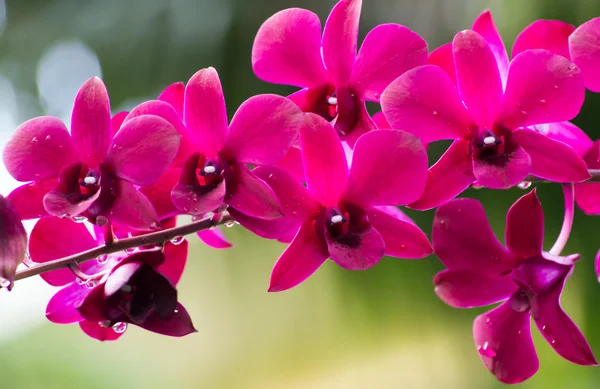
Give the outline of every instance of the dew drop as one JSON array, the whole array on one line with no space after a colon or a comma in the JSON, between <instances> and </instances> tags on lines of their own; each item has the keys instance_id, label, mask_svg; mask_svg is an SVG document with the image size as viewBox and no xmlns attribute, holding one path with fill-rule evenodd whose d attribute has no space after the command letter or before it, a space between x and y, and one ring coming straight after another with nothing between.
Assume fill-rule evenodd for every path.
<instances>
[{"instance_id":1,"label":"dew drop","mask_svg":"<svg viewBox=\"0 0 600 389\"><path fill-rule=\"evenodd\" d=\"M108 260L108 255L106 254L102 254L96 258L98 264L101 265L105 265Z\"/></svg>"},{"instance_id":2,"label":"dew drop","mask_svg":"<svg viewBox=\"0 0 600 389\"><path fill-rule=\"evenodd\" d=\"M37 137L34 137L31 139L31 143L36 144L38 143L38 141Z\"/></svg>"},{"instance_id":3,"label":"dew drop","mask_svg":"<svg viewBox=\"0 0 600 389\"><path fill-rule=\"evenodd\" d=\"M528 115L529 114L525 111L522 111L520 112L521 116L523 116L525 119Z\"/></svg>"},{"instance_id":4,"label":"dew drop","mask_svg":"<svg viewBox=\"0 0 600 389\"><path fill-rule=\"evenodd\" d=\"M433 111L433 115L435 116L439 116L439 113L437 111Z\"/></svg>"},{"instance_id":5,"label":"dew drop","mask_svg":"<svg viewBox=\"0 0 600 389\"><path fill-rule=\"evenodd\" d=\"M480 355L490 358L494 358L496 355L496 354L495 350L491 347L487 341L482 345L484 346L479 347L478 352L479 350Z\"/></svg>"},{"instance_id":6,"label":"dew drop","mask_svg":"<svg viewBox=\"0 0 600 389\"><path fill-rule=\"evenodd\" d=\"M46 142L47 141L51 140L51 136L49 135L48 134L45 138Z\"/></svg>"},{"instance_id":7,"label":"dew drop","mask_svg":"<svg viewBox=\"0 0 600 389\"><path fill-rule=\"evenodd\" d=\"M7 279L0 277L0 288L7 288L11 285L11 281L8 279Z\"/></svg>"},{"instance_id":8,"label":"dew drop","mask_svg":"<svg viewBox=\"0 0 600 389\"><path fill-rule=\"evenodd\" d=\"M108 222L110 220L104 216L101 215L96 218L96 226L97 224L100 228L101 227L105 226Z\"/></svg>"},{"instance_id":9,"label":"dew drop","mask_svg":"<svg viewBox=\"0 0 600 389\"><path fill-rule=\"evenodd\" d=\"M86 282L79 278L75 278L77 279L75 280L78 285L84 285L85 283Z\"/></svg>"},{"instance_id":10,"label":"dew drop","mask_svg":"<svg viewBox=\"0 0 600 389\"><path fill-rule=\"evenodd\" d=\"M233 227L235 224L235 222L233 221L226 221L228 222L224 223L225 226L229 228Z\"/></svg>"},{"instance_id":11,"label":"dew drop","mask_svg":"<svg viewBox=\"0 0 600 389\"><path fill-rule=\"evenodd\" d=\"M107 328L110 327L110 321L108 320L104 321L100 321L99 320L98 325L103 328Z\"/></svg>"},{"instance_id":12,"label":"dew drop","mask_svg":"<svg viewBox=\"0 0 600 389\"><path fill-rule=\"evenodd\" d=\"M128 254L132 254L136 252L137 251L137 247L132 247L134 248L129 248L125 249L125 252Z\"/></svg>"},{"instance_id":13,"label":"dew drop","mask_svg":"<svg viewBox=\"0 0 600 389\"><path fill-rule=\"evenodd\" d=\"M485 321L487 325L491 327L492 326L492 322L490 318L486 318L486 319Z\"/></svg>"},{"instance_id":14,"label":"dew drop","mask_svg":"<svg viewBox=\"0 0 600 389\"><path fill-rule=\"evenodd\" d=\"M179 244L183 243L183 242L185 238L182 236L176 236L170 240L171 243L175 245L179 245Z\"/></svg>"},{"instance_id":15,"label":"dew drop","mask_svg":"<svg viewBox=\"0 0 600 389\"><path fill-rule=\"evenodd\" d=\"M545 105L547 102L545 99L540 99L540 104Z\"/></svg>"},{"instance_id":16,"label":"dew drop","mask_svg":"<svg viewBox=\"0 0 600 389\"><path fill-rule=\"evenodd\" d=\"M74 222L77 223L82 223L86 221L88 219L84 216L74 216L70 219Z\"/></svg>"},{"instance_id":17,"label":"dew drop","mask_svg":"<svg viewBox=\"0 0 600 389\"><path fill-rule=\"evenodd\" d=\"M97 280L93 279L88 279L85 283L85 287L89 289L93 289L98 283Z\"/></svg>"},{"instance_id":18,"label":"dew drop","mask_svg":"<svg viewBox=\"0 0 600 389\"><path fill-rule=\"evenodd\" d=\"M517 185L518 188L524 190L525 190L531 187L532 183L533 182L527 181L523 181L518 184Z\"/></svg>"},{"instance_id":19,"label":"dew drop","mask_svg":"<svg viewBox=\"0 0 600 389\"><path fill-rule=\"evenodd\" d=\"M555 84L554 86L553 84L553 88L555 89L559 89L559 86Z\"/></svg>"},{"instance_id":20,"label":"dew drop","mask_svg":"<svg viewBox=\"0 0 600 389\"><path fill-rule=\"evenodd\" d=\"M113 331L116 333L121 334L125 332L126 331L128 326L127 323L121 322L116 322L112 327Z\"/></svg>"}]
</instances>

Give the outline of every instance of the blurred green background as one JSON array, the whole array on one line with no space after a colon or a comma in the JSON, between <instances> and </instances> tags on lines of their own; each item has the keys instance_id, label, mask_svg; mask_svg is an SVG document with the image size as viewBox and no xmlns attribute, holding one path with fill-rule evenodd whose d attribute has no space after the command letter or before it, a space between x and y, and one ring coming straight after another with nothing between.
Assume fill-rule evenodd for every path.
<instances>
[{"instance_id":1,"label":"blurred green background","mask_svg":"<svg viewBox=\"0 0 600 389\"><path fill-rule=\"evenodd\" d=\"M224 231L237 247L223 252L207 248L193 236L187 270L180 285L180 299L192 315L198 333L182 339L162 337L131 327L118 342L101 343L86 337L76 325L55 325L45 321L44 306L53 291L38 280L19 282L11 294L0 291L0 380L2 387L33 389L74 388L292 388L408 388L481 389L502 387L482 365L472 339L471 323L480 310L455 310L443 304L433 293L432 278L442 267L435 257L414 261L387 258L368 272L348 272L329 262L301 286L283 293L266 294L271 267L286 246L257 238L238 226ZM68 120L74 94L85 78L101 74L109 90L114 111L126 109L143 100L155 97L169 83L186 80L198 69L214 65L220 73L230 114L250 95L268 92L288 94L294 89L263 83L252 74L249 57L255 32L267 17L286 7L303 7L317 12L324 21L335 0L0 0L0 136L3 143L18 123L45 112ZM509 50L518 32L535 19L556 18L578 25L600 14L600 2L587 0L364 0L360 38L378 23L393 22L406 25L425 37L431 49L451 40L455 32L467 28L481 11L490 7ZM586 217L578 211L573 234L565 252L580 252L583 256L563 295L563 304L600 356L600 288L593 270L593 259L600 242L597 237L600 218ZM599 388L600 368L581 368L559 358L536 332L535 339L542 367L522 388ZM464 194L481 199L499 237L503 235L505 211L524 191L517 189L506 191L470 190ZM546 250L550 247L561 226L563 207L558 185L540 185L539 191L546 213ZM590 95L581 114L575 121L593 137L600 135L599 96ZM426 232L430 233L432 213L408 212ZM3 193L15 184L2 174ZM430 161L436 160L443 148L432 147Z\"/></svg>"}]
</instances>

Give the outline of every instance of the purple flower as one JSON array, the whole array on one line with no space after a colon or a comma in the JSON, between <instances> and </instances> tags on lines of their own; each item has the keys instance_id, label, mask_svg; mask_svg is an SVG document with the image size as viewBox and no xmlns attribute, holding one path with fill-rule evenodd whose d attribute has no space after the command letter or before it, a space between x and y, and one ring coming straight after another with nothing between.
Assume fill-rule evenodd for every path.
<instances>
[{"instance_id":1,"label":"purple flower","mask_svg":"<svg viewBox=\"0 0 600 389\"><path fill-rule=\"evenodd\" d=\"M417 226L403 218L399 218L383 207L390 205L403 205L419 197L425 184L427 163L425 150L418 139L409 134L393 130L381 130L367 133L359 138L354 151L352 165L349 170L342 143L332 126L325 120L317 115L308 113L299 134L308 188L299 183L283 170L276 167L261 167L256 169L256 174L267 182L278 196L286 217L278 221L255 221L233 213L234 217L245 226L258 233L275 238L296 234L290 245L281 256L273 269L269 291L282 291L297 285L310 276L328 257L345 269L364 270L376 264L384 254L404 258L421 258L431 254L432 250L426 236ZM391 166L395 174L389 174Z\"/></svg>"},{"instance_id":2,"label":"purple flower","mask_svg":"<svg viewBox=\"0 0 600 389\"><path fill-rule=\"evenodd\" d=\"M427 44L421 37L407 28L396 24L384 24L373 29L367 35L357 56L356 52L359 20L362 0L341 0L334 7L327 21L321 39L321 25L317 15L305 9L294 8L281 11L269 18L260 28L255 39L252 54L253 70L258 77L268 82L297 86L303 89L289 97L306 112L313 112L334 123L337 133L352 146L360 135L376 128L365 107L365 100L378 102L382 92L389 83L407 70L425 64L427 60Z\"/></svg>"},{"instance_id":3,"label":"purple flower","mask_svg":"<svg viewBox=\"0 0 600 389\"><path fill-rule=\"evenodd\" d=\"M508 188L517 184L530 174L557 182L579 182L590 178L584 160L569 147L527 127L540 124L566 121L577 115L583 103L584 95L583 79L578 68L565 58L546 50L528 50L517 55L511 62L507 72L503 71L508 61L503 45L489 14L484 14L474 25L481 33L469 30L458 33L452 43L452 60L448 59L449 48L445 45L432 57L434 62L441 66L427 65L410 70L391 83L382 96L382 108L392 127L406 130L416 135L425 143L445 139L455 139L448 150L430 170L427 185L423 197L410 206L419 209L429 209L448 201L472 184L498 189ZM455 71L456 82L448 75Z\"/></svg>"},{"instance_id":4,"label":"purple flower","mask_svg":"<svg viewBox=\"0 0 600 389\"><path fill-rule=\"evenodd\" d=\"M0 287L12 290L13 282L18 265L21 264L25 257L27 246L27 235L20 218L10 201L0 195Z\"/></svg>"},{"instance_id":5,"label":"purple flower","mask_svg":"<svg viewBox=\"0 0 600 389\"><path fill-rule=\"evenodd\" d=\"M98 298L99 290L108 282L129 282L123 271L118 269L124 266L131 271L133 267L138 267L142 272L135 272L135 278L130 282L141 283L142 288L155 285L162 286L160 292L172 296L185 266L188 248L186 240L177 245L167 242L163 251L137 251L134 255L123 252L102 256L95 260L85 262L80 265L81 272L93 277L86 281L76 278L69 269L61 269L41 274L42 278L51 285L63 287L49 301L46 311L47 318L54 323L63 324L79 323L82 330L90 336L99 340L115 340L126 330L126 323L131 323L129 319L121 317L114 320L108 317L98 320L93 315L85 316L77 309L87 300L87 309L102 309L105 305L103 301L85 299ZM29 248L33 262L42 263L84 251L98 246L101 237L94 239L84 224L74 223L66 219L49 217L38 220L32 231ZM177 312L174 318L170 317L156 324L157 317L149 314L150 322L139 320L133 323L154 332L179 336L184 333L182 325L187 323L187 330L193 330L187 312L178 305ZM146 309L155 309L146 302ZM119 295L114 297L110 301L118 300ZM93 291L95 296L89 297Z\"/></svg>"},{"instance_id":6,"label":"purple flower","mask_svg":"<svg viewBox=\"0 0 600 389\"><path fill-rule=\"evenodd\" d=\"M298 129L302 121L302 112L291 100L277 95L260 95L252 97L242 104L228 126L225 102L217 71L213 68L206 68L197 72L186 85L183 103L183 123L176 108L170 104L179 105L176 91L170 90L168 94L164 93L162 98L168 95L175 102L151 101L142 104L131 111L125 123L141 115L150 114L160 116L174 125L183 136L179 154L170 175L180 175L171 195L172 203L183 213L200 215L217 210L225 204L249 216L267 219L282 217L279 204L272 190L252 173L246 164L259 165L270 165L278 163L287 153L297 139Z\"/></svg>"},{"instance_id":7,"label":"purple flower","mask_svg":"<svg viewBox=\"0 0 600 389\"><path fill-rule=\"evenodd\" d=\"M530 333L530 316L548 342L560 356L574 363L582 365L597 365L592 351L580 331L560 306L560 298L565 282L574 268L573 262L579 258L578 254L565 257L556 256L542 251L542 242L544 237L543 210L534 190L518 200L510 209L507 215L505 240L507 248L503 247L494 235L480 203L472 199L457 199L440 206L435 214L432 236L434 250L447 269L436 275L434 281L436 294L450 306L462 308L484 306L503 301L500 306L476 318L473 329L475 342L484 365L501 381L507 383L519 383L536 373L539 364Z\"/></svg>"},{"instance_id":8,"label":"purple flower","mask_svg":"<svg viewBox=\"0 0 600 389\"><path fill-rule=\"evenodd\" d=\"M534 22L521 32L517 38L513 47L513 56L523 51L531 49L546 49L570 59L581 69L586 87L594 92L600 92L600 47L597 42L600 38L600 18L595 18L576 28L568 23L556 20L538 20Z\"/></svg>"},{"instance_id":9,"label":"purple flower","mask_svg":"<svg viewBox=\"0 0 600 389\"><path fill-rule=\"evenodd\" d=\"M110 105L106 89L100 78L92 78L81 87L75 99L72 117L71 135L59 119L51 117L38 117L22 123L4 148L4 162L8 171L16 180L24 182L32 181L11 195L29 217L39 217L41 212L40 201L43 197L43 206L49 214L61 217L85 216L92 222L102 224L110 220L134 229L149 229L157 227L158 219L152 204L137 190L136 186L152 185L173 160L179 147L180 137L172 126L160 117L148 115L127 121L114 136L111 127Z\"/></svg>"}]
</instances>

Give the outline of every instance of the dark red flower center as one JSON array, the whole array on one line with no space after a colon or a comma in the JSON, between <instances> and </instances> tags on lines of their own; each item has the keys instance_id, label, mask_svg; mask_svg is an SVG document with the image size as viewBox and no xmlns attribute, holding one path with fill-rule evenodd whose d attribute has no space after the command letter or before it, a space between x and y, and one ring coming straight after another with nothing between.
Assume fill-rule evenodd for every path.
<instances>
[{"instance_id":1,"label":"dark red flower center","mask_svg":"<svg viewBox=\"0 0 600 389\"><path fill-rule=\"evenodd\" d=\"M494 165L498 165L502 166L507 163L510 156L518 146L512 135L511 131L502 127L497 126L493 128L477 128L473 133L471 139L471 150L474 158Z\"/></svg>"},{"instance_id":2,"label":"dark red flower center","mask_svg":"<svg viewBox=\"0 0 600 389\"><path fill-rule=\"evenodd\" d=\"M315 229L324 246L327 247L326 235L332 240L349 247L357 247L361 242L361 238L366 228L370 226L367 215L361 207L350 204L341 204L337 207L323 207L319 213L315 225Z\"/></svg>"},{"instance_id":3,"label":"dark red flower center","mask_svg":"<svg viewBox=\"0 0 600 389\"><path fill-rule=\"evenodd\" d=\"M303 111L315 113L329 121L335 121L334 127L340 136L348 135L352 131L359 119L359 106L361 102L358 94L348 87L342 86L325 85L308 89L305 96L304 101L297 101Z\"/></svg>"}]
</instances>

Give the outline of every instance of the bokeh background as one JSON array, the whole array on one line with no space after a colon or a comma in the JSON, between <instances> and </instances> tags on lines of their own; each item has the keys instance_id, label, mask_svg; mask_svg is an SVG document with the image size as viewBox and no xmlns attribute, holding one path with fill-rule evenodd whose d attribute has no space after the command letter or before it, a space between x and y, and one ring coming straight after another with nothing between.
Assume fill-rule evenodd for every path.
<instances>
[{"instance_id":1,"label":"bokeh background","mask_svg":"<svg viewBox=\"0 0 600 389\"><path fill-rule=\"evenodd\" d=\"M13 292L0 291L0 382L3 387L31 389L128 387L132 388L301 389L406 388L481 389L502 387L482 365L472 339L471 320L484 309L457 310L444 305L433 293L432 276L442 268L436 257L415 261L386 258L368 272L348 272L329 262L301 286L281 294L266 293L271 268L285 245L259 239L238 226L224 230L236 247L226 251L211 250L192 237L187 269L180 286L180 299L192 314L198 333L182 339L162 337L131 327L117 343L101 343L86 337L76 325L55 325L45 321L44 306L54 290L35 278L19 282ZM84 79L100 74L108 87L114 112L155 96L171 82L187 80L198 69L212 65L219 70L231 115L242 101L256 93L292 93L292 89L263 83L252 74L249 57L255 32L266 18L287 6L313 9L324 21L335 0L0 0L0 143L4 144L18 123L41 114L55 115L68 121L74 95ZM600 15L600 2L585 0L364 0L360 39L375 25L386 22L402 23L422 35L432 49L450 40L457 31L467 28L481 11L490 7L509 50L518 32L535 19L561 19L576 25ZM563 295L563 304L600 355L600 288L593 270L593 258L600 244L598 237L600 218L586 217L579 211L567 252L580 252L583 256ZM536 332L535 339L542 367L522 388L599 388L600 368L581 368L560 359ZM503 236L505 210L524 192L517 188L508 191L470 190L464 194L482 199L497 235ZM547 249L559 232L563 208L559 186L540 184L539 193L546 211ZM576 122L594 137L600 136L600 96L590 95ZM433 213L408 212L429 234ZM1 191L5 194L16 184L2 171ZM430 161L435 161L443 147L432 147Z\"/></svg>"}]
</instances>

